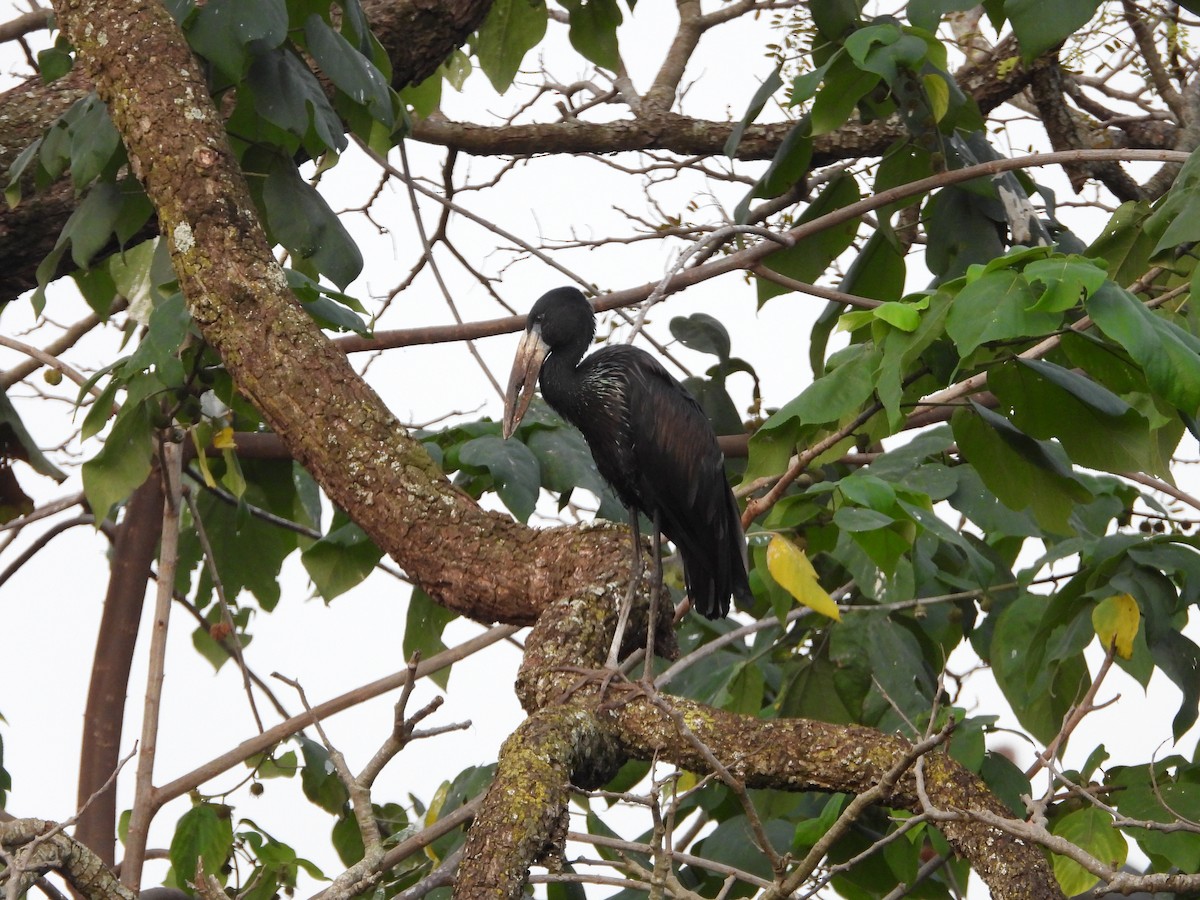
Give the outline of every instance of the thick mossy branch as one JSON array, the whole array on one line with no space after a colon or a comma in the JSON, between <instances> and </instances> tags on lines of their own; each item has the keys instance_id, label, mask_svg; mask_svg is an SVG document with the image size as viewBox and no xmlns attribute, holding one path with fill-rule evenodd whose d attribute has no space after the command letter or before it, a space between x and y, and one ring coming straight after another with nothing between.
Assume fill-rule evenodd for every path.
<instances>
[{"instance_id":1,"label":"thick mossy branch","mask_svg":"<svg viewBox=\"0 0 1200 900\"><path fill-rule=\"evenodd\" d=\"M797 791L864 792L880 782L897 763L911 755L912 744L904 738L861 726L843 726L803 719L763 719L726 712L685 699L659 694L628 694L635 686L609 685L610 710L598 714L620 743L622 756L638 759L657 759L697 773L712 771L706 749L745 787ZM1008 810L977 776L940 751L927 754L922 763L926 796L935 809L968 814L937 825L957 852L968 859L999 900L1057 900L1062 896L1042 850L970 817L972 809L1007 817ZM568 696L572 710L581 704L601 705L600 685L562 667L576 665L596 665L603 658L610 604L582 595L551 605L530 634L518 683L520 697L527 710L539 710ZM913 770L901 776L885 805L920 812L924 811ZM586 758L587 748L572 747L574 765ZM603 754L612 753L606 742ZM535 862L529 855L523 865Z\"/></svg>"},{"instance_id":2,"label":"thick mossy branch","mask_svg":"<svg viewBox=\"0 0 1200 900\"><path fill-rule=\"evenodd\" d=\"M529 529L503 515L486 512L451 485L418 441L414 441L293 298L265 236L218 114L210 101L204 73L169 14L157 0L110 3L97 0L60 0L54 10L107 105L126 146L131 166L154 205L187 301L204 338L217 349L241 391L253 401L294 458L306 466L324 490L429 593L452 610L480 621L529 624L546 604L582 583L596 583L628 569L626 545L606 529Z\"/></svg>"},{"instance_id":3,"label":"thick mossy branch","mask_svg":"<svg viewBox=\"0 0 1200 900\"><path fill-rule=\"evenodd\" d=\"M470 832L457 881L455 896L459 900L521 897L530 867L561 851L567 831L567 805L571 783L599 786L612 778L622 762L610 725L592 709L573 704L542 709L525 721L503 744L496 777Z\"/></svg>"},{"instance_id":4,"label":"thick mossy branch","mask_svg":"<svg viewBox=\"0 0 1200 900\"><path fill-rule=\"evenodd\" d=\"M30 886L34 879L50 871L59 872L86 900L136 900L136 895L121 884L99 857L80 842L63 833L55 822L27 817L0 823L0 847L14 863L4 874L6 879L18 878L21 893Z\"/></svg>"}]
</instances>

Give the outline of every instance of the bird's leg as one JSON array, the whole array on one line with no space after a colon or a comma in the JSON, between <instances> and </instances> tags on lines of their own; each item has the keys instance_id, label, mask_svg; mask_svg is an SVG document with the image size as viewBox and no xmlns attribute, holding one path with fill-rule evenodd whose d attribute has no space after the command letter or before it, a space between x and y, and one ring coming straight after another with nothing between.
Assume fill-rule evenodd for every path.
<instances>
[{"instance_id":1,"label":"bird's leg","mask_svg":"<svg viewBox=\"0 0 1200 900\"><path fill-rule=\"evenodd\" d=\"M652 578L649 607L643 676L643 682L652 683L653 679L655 640L663 575L661 552L661 535L659 521L659 513L656 508L653 518L652 549Z\"/></svg>"},{"instance_id":2,"label":"bird's leg","mask_svg":"<svg viewBox=\"0 0 1200 900\"><path fill-rule=\"evenodd\" d=\"M617 669L619 665L619 655L624 634L634 599L640 587L642 569L641 558L640 529L637 509L630 508L630 514L633 554L629 586L620 609L613 640L606 664L607 669Z\"/></svg>"}]
</instances>

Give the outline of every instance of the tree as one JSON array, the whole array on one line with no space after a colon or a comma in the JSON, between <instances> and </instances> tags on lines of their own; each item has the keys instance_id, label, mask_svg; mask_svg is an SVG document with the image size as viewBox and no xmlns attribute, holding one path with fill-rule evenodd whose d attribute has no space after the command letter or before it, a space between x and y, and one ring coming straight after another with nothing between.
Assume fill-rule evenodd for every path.
<instances>
[{"instance_id":1,"label":"tree","mask_svg":"<svg viewBox=\"0 0 1200 900\"><path fill-rule=\"evenodd\" d=\"M1197 215L1191 4L912 3L894 15L850 1L680 3L649 86L635 80L621 20L647 4L506 1L423 4L59 0L60 37L36 56L40 74L1 100L10 208L0 217L6 300L51 318L69 278L92 310L60 335L2 339L32 361L6 371L4 481L6 581L44 560L57 533L85 522L111 538L111 570L89 691L75 832L30 817L0 822L5 881L16 896L52 869L90 898L140 889L152 823L168 801L192 795L170 839L168 885L266 898L315 873L310 848L281 842L211 779L249 764L248 793L289 774L330 820L342 865L323 897L454 889L460 897L519 895L532 880L563 894L586 882L681 895L960 894L971 871L998 897L1052 897L1089 889L1195 891L1200 881L1196 759L1139 744L1135 763L1107 767L1104 746L1066 749L1116 665L1144 687L1158 670L1181 691L1170 734L1183 742L1200 711L1199 649L1186 631L1200 572L1177 451L1200 407L1200 342L1189 304ZM670 333L709 367L688 382L721 433L746 509L756 602L735 621L654 622L665 655L653 686L597 677L630 566L622 528L575 524L578 488L618 519L577 435L543 408L506 444L492 420L459 414L447 427L403 428L350 361L354 354L513 332L521 317L389 330L385 316L452 265L504 306L506 268L527 257L586 284L565 261L582 248L616 261L596 305L607 312L671 304ZM288 715L243 651L281 601L284 561L296 553L324 599L352 589L387 553L412 585L402 650L410 665L384 680ZM491 765L383 797L376 777L421 731L435 707L409 709L414 684L530 625L516 690L527 713ZM278 717L166 784L154 777L168 615L192 613L199 652L238 667L250 693L276 702ZM518 178L554 179L557 165L578 185L606 166L647 193L621 232L523 239L474 211L464 192L524 208ZM821 299L806 342L813 380L759 396L771 353L738 350L721 318L689 311L688 300L717 276L765 310ZM686 80L702 44L752 18L770 18L769 38L746 59L765 76L740 123L698 117ZM392 183L441 205L436 227L418 228L411 273L380 303L354 289L378 192ZM383 691L400 690L395 725L369 763L348 761L318 724L327 716ZM1033 755L1019 766L997 749L997 709L965 709L958 661L967 647L987 664ZM137 761L119 724L148 577L156 595ZM54 453L37 437L47 403L32 381L40 365L83 406L77 439ZM362 208L336 214L329 184L352 158L377 166L379 189ZM517 110L501 121L456 119L454 90L489 98L483 78ZM70 364L75 342L95 329L130 339L88 375ZM31 480L59 479L80 446L82 493L35 504ZM565 85L529 51L569 45L590 77ZM1090 218L1079 227L1039 177L1060 165ZM432 189L409 160L422 144L447 148ZM455 615L498 626L449 648L442 631ZM558 498L562 525L528 527L543 488ZM133 783L116 881L117 778ZM506 258L470 247L467 222L489 229ZM504 160L464 177L462 155ZM1009 154L1036 132L1040 155ZM46 24L32 13L5 36ZM1146 858L1124 872L1131 842Z\"/></svg>"}]
</instances>

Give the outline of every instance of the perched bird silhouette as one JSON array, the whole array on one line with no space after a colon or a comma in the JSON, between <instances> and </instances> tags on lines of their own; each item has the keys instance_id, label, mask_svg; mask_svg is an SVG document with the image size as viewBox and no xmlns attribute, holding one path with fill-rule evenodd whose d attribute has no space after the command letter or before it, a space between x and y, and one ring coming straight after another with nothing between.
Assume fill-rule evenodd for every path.
<instances>
[{"instance_id":1,"label":"perched bird silhouette","mask_svg":"<svg viewBox=\"0 0 1200 900\"><path fill-rule=\"evenodd\" d=\"M510 437L528 408L537 380L547 403L582 432L600 473L630 512L634 543L634 577L641 571L638 510L654 523L653 543L658 557L659 529L676 547L682 557L687 590L695 609L710 619L728 615L731 594L747 604L753 600L747 577L744 537L738 508L724 473L723 457L709 421L692 395L646 352L628 345L609 345L582 359L595 334L595 310L579 290L562 286L543 295L531 308L510 376L503 422L504 437ZM623 629L624 615L618 626L618 642Z\"/></svg>"}]
</instances>

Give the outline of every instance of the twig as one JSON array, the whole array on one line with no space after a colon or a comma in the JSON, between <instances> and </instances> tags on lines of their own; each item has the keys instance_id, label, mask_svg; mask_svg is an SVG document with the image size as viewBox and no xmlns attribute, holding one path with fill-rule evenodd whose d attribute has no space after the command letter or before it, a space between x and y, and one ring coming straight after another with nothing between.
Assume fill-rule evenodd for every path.
<instances>
[{"instance_id":1,"label":"twig","mask_svg":"<svg viewBox=\"0 0 1200 900\"><path fill-rule=\"evenodd\" d=\"M1071 707L1058 733L1025 773L1026 779L1031 779L1054 758L1084 717L1108 704L1094 705L1094 701L1100 685L1112 665L1115 654L1115 640L1106 650L1106 655L1095 677L1079 703Z\"/></svg>"},{"instance_id":2,"label":"twig","mask_svg":"<svg viewBox=\"0 0 1200 900\"><path fill-rule=\"evenodd\" d=\"M161 470L165 483L163 517L155 611L151 631L147 683L133 805L130 819L122 872L122 884L134 891L139 890L150 821L157 811L153 781L153 769L157 747L159 716L165 670L167 633L178 554L179 522L180 516L182 447L173 441L162 441L161 449L163 463Z\"/></svg>"},{"instance_id":3,"label":"twig","mask_svg":"<svg viewBox=\"0 0 1200 900\"><path fill-rule=\"evenodd\" d=\"M671 718L679 732L701 755L726 786L730 788L740 801L755 842L770 862L772 869L779 873L784 862L769 840L762 822L743 782L734 776L712 751L689 727L681 714L658 692L651 686L642 689L649 702Z\"/></svg>"}]
</instances>

